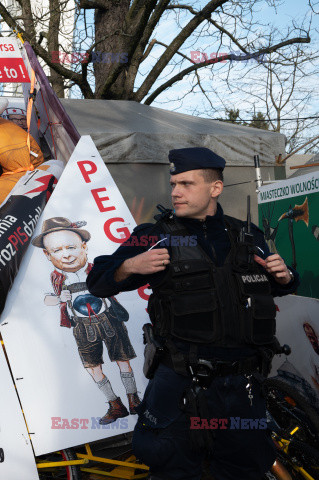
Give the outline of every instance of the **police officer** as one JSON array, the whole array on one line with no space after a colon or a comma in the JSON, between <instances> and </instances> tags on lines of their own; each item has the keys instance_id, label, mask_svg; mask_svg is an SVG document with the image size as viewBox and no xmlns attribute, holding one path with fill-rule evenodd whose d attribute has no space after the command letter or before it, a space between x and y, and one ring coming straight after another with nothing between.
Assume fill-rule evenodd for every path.
<instances>
[{"instance_id":1,"label":"police officer","mask_svg":"<svg viewBox=\"0 0 319 480\"><path fill-rule=\"evenodd\" d=\"M186 148L169 151L173 212L165 209L154 224L144 224L135 228L130 238L113 255L97 257L87 280L89 291L99 297L109 297L123 291L132 290L149 283L153 292L149 301L148 310L153 326L153 332L157 348L145 371L151 379L139 409L139 419L133 435L133 450L137 457L150 466L152 479L200 480L203 459L209 450L212 474L216 480L257 480L268 470L275 460L275 452L266 424L265 404L260 383L261 376L269 372L271 360L277 347L275 336L275 306L272 297L294 293L299 283L298 274L277 254L270 253L261 230L254 226L225 215L217 200L223 189L224 159L207 148Z\"/></svg>"}]
</instances>

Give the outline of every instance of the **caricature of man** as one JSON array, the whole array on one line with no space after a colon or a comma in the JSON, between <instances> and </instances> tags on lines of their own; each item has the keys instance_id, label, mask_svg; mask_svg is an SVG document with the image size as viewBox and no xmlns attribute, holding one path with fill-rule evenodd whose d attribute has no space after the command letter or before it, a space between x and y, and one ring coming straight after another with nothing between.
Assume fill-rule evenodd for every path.
<instances>
[{"instance_id":1,"label":"caricature of man","mask_svg":"<svg viewBox=\"0 0 319 480\"><path fill-rule=\"evenodd\" d=\"M319 390L319 344L318 337L313 327L307 322L306 321L303 325L303 327L304 331L316 355L312 354L311 353L310 359L310 363L312 370L311 378L318 390Z\"/></svg>"},{"instance_id":2,"label":"caricature of man","mask_svg":"<svg viewBox=\"0 0 319 480\"><path fill-rule=\"evenodd\" d=\"M2 116L2 117L7 119L10 120L23 129L27 131L28 127L27 126L27 116L26 118L27 112L23 109L18 107L14 107L10 106L3 111Z\"/></svg>"},{"instance_id":3,"label":"caricature of man","mask_svg":"<svg viewBox=\"0 0 319 480\"><path fill-rule=\"evenodd\" d=\"M42 227L42 233L32 240L32 244L37 247L42 248L45 255L55 268L51 275L51 280L54 292L45 296L45 304L49 306L59 305L61 316L60 325L69 328L73 327L73 333L83 365L107 399L109 406L107 413L100 419L100 424L105 425L114 422L117 418L126 417L129 413L119 397L114 393L110 381L102 370L103 341L106 346L110 360L116 362L120 370L120 376L127 394L130 414L135 414L135 408L140 404L133 371L130 365L130 360L137 357L130 341L126 327L122 322L128 320L128 313L118 302L114 297L104 299L93 296L88 291L86 285L86 277L93 265L87 262L87 243L90 239L90 232L79 227L85 226L87 222L80 222L72 223L69 219L61 217L55 217L44 221Z\"/></svg>"}]
</instances>

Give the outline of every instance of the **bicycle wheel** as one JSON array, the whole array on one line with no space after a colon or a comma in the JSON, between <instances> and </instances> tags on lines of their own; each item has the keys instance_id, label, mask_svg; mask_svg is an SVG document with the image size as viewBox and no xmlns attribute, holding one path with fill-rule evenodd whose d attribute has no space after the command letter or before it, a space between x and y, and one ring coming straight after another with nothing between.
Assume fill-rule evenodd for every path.
<instances>
[{"instance_id":1,"label":"bicycle wheel","mask_svg":"<svg viewBox=\"0 0 319 480\"><path fill-rule=\"evenodd\" d=\"M81 474L80 467L76 465L69 465L71 466L56 467L52 467L44 469L38 469L39 476L40 480L81 480ZM67 461L76 460L77 458L73 450L71 449L65 449L58 452L47 454L37 458L37 463Z\"/></svg>"},{"instance_id":2,"label":"bicycle wheel","mask_svg":"<svg viewBox=\"0 0 319 480\"><path fill-rule=\"evenodd\" d=\"M298 465L299 467L304 466L304 463L297 460L294 456L287 453L283 452L279 446L275 440L275 444L277 447L277 454L276 461L273 466L267 474L273 475L269 477L269 480L305 480L305 477L298 469L294 468ZM310 474L310 468L309 470L308 466L304 469ZM318 479L315 477L311 477L315 480Z\"/></svg>"},{"instance_id":3,"label":"bicycle wheel","mask_svg":"<svg viewBox=\"0 0 319 480\"><path fill-rule=\"evenodd\" d=\"M304 466L307 471L315 480L319 480L319 451L311 446L294 438L293 438L290 444L289 443L288 454L292 457L294 457L298 463Z\"/></svg>"},{"instance_id":4,"label":"bicycle wheel","mask_svg":"<svg viewBox=\"0 0 319 480\"><path fill-rule=\"evenodd\" d=\"M263 388L266 398L266 403L267 409L278 428L278 433L284 437L289 439L289 434L297 427L299 428L294 434L293 438L304 442L316 448L319 446L319 417L315 410L307 404L305 397L298 392L290 385L278 379L270 378L263 383Z\"/></svg>"}]
</instances>

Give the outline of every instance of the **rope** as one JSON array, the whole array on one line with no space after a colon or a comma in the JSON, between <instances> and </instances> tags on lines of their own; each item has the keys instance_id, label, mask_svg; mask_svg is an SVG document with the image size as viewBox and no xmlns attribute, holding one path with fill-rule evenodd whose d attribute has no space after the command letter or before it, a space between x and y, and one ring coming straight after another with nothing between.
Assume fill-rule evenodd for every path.
<instances>
[{"instance_id":1,"label":"rope","mask_svg":"<svg viewBox=\"0 0 319 480\"><path fill-rule=\"evenodd\" d=\"M28 135L27 140L27 144L30 155L31 154L30 141L30 134L31 116L33 103L35 95L34 91L35 77L35 73L33 69L31 69L31 80L29 97L27 109L27 129Z\"/></svg>"},{"instance_id":2,"label":"rope","mask_svg":"<svg viewBox=\"0 0 319 480\"><path fill-rule=\"evenodd\" d=\"M34 166L31 162L30 165L30 166L22 168L24 167L22 167L17 169L13 171L3 173L2 176L7 175L11 175L17 173L23 172L32 171L34 170Z\"/></svg>"}]
</instances>

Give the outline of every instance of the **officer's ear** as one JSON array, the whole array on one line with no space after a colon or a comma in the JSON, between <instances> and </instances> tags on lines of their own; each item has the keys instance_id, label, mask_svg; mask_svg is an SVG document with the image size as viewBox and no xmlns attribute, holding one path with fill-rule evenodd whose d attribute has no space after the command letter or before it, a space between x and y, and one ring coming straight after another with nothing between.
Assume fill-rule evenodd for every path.
<instances>
[{"instance_id":1,"label":"officer's ear","mask_svg":"<svg viewBox=\"0 0 319 480\"><path fill-rule=\"evenodd\" d=\"M82 243L82 247L87 253L88 246L87 248L87 244L84 240Z\"/></svg>"},{"instance_id":2,"label":"officer's ear","mask_svg":"<svg viewBox=\"0 0 319 480\"><path fill-rule=\"evenodd\" d=\"M211 197L214 198L218 198L221 193L222 193L223 189L223 183L221 180L217 180L213 182L212 181L211 192Z\"/></svg>"}]
</instances>

